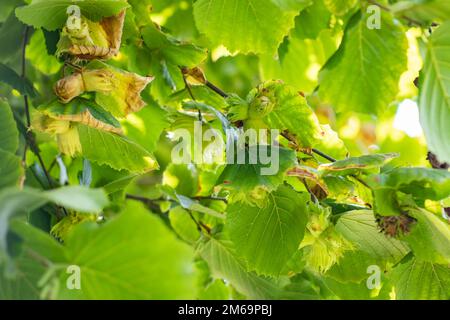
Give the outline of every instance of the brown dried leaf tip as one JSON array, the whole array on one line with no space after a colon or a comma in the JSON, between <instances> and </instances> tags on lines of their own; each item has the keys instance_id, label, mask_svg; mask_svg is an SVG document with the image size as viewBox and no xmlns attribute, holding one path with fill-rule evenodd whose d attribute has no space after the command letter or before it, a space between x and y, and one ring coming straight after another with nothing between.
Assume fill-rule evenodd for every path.
<instances>
[{"instance_id":1,"label":"brown dried leaf tip","mask_svg":"<svg viewBox=\"0 0 450 320\"><path fill-rule=\"evenodd\" d=\"M193 67L195 68L182 68L182 71L185 78L189 85L205 85L207 82L207 80L203 70L198 67Z\"/></svg>"}]
</instances>

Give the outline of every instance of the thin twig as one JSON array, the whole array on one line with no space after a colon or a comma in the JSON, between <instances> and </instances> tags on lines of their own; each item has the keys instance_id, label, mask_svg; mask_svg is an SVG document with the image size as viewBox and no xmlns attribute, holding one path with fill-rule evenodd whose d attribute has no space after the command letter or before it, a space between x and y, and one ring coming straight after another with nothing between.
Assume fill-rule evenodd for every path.
<instances>
[{"instance_id":1,"label":"thin twig","mask_svg":"<svg viewBox=\"0 0 450 320\"><path fill-rule=\"evenodd\" d=\"M222 197L206 196L198 196L194 198L197 200L210 200L221 201L225 203L228 203L228 200L227 199Z\"/></svg>"},{"instance_id":2,"label":"thin twig","mask_svg":"<svg viewBox=\"0 0 450 320\"><path fill-rule=\"evenodd\" d=\"M388 7L382 4L381 4L374 0L367 0L367 2L368 2L379 7L381 9L388 12L389 12L393 11ZM423 27L422 26L424 25L422 23L405 15L401 15L400 18L402 18L406 20L412 24Z\"/></svg>"},{"instance_id":3,"label":"thin twig","mask_svg":"<svg viewBox=\"0 0 450 320\"><path fill-rule=\"evenodd\" d=\"M42 256L35 251L31 249L28 248L26 251L27 255L31 258L36 261L40 264L45 268L49 268L52 264L48 259Z\"/></svg>"},{"instance_id":4,"label":"thin twig","mask_svg":"<svg viewBox=\"0 0 450 320\"><path fill-rule=\"evenodd\" d=\"M28 38L29 28L27 25L24 30L23 40L22 47L22 62L21 67L22 69L21 76L24 82L26 78L26 47L28 42ZM27 94L24 92L25 114L26 114L27 126L29 128L31 124L31 120L30 116L28 100Z\"/></svg>"},{"instance_id":5,"label":"thin twig","mask_svg":"<svg viewBox=\"0 0 450 320\"><path fill-rule=\"evenodd\" d=\"M29 28L30 27L26 26L24 31L22 47L22 70L21 77L25 82L26 76L26 48L28 41ZM27 133L31 132L31 121L29 104L28 95L24 92L23 94L26 119ZM34 150L40 164L48 181L50 188L54 188L53 182L46 168L43 160L38 150L38 149ZM26 151L23 157L24 164L26 165ZM27 145L29 141L28 139L25 139L25 144ZM26 146L25 150L28 148Z\"/></svg>"},{"instance_id":6,"label":"thin twig","mask_svg":"<svg viewBox=\"0 0 450 320\"><path fill-rule=\"evenodd\" d=\"M229 96L229 95L219 88L207 80L205 84L205 85L216 93L224 98L228 98Z\"/></svg>"},{"instance_id":7,"label":"thin twig","mask_svg":"<svg viewBox=\"0 0 450 320\"><path fill-rule=\"evenodd\" d=\"M57 162L57 161L58 155L57 158L56 156L50 165L48 169L49 173L51 173Z\"/></svg>"},{"instance_id":8,"label":"thin twig","mask_svg":"<svg viewBox=\"0 0 450 320\"><path fill-rule=\"evenodd\" d=\"M201 233L203 232L202 227L199 223L194 217L190 211L187 211L191 219L196 225L198 232Z\"/></svg>"},{"instance_id":9,"label":"thin twig","mask_svg":"<svg viewBox=\"0 0 450 320\"><path fill-rule=\"evenodd\" d=\"M331 162L336 162L337 160L330 156L317 149L313 148L312 147L311 151L324 158Z\"/></svg>"},{"instance_id":10,"label":"thin twig","mask_svg":"<svg viewBox=\"0 0 450 320\"><path fill-rule=\"evenodd\" d=\"M186 88L189 94L189 95L193 101L196 101L195 96L194 96L190 86L186 78L184 73L183 73L182 69L181 69L183 80ZM198 120L201 121L202 121L203 118L201 110L198 107Z\"/></svg>"},{"instance_id":11,"label":"thin twig","mask_svg":"<svg viewBox=\"0 0 450 320\"><path fill-rule=\"evenodd\" d=\"M64 63L65 66L69 66L73 69L79 72L83 70L83 67L77 65L71 62L66 60Z\"/></svg>"},{"instance_id":12,"label":"thin twig","mask_svg":"<svg viewBox=\"0 0 450 320\"><path fill-rule=\"evenodd\" d=\"M155 213L160 214L162 213L161 210L160 206L155 202L160 200L153 200L149 198L144 197L130 194L126 194L126 199L128 199L141 202L147 206L151 211Z\"/></svg>"},{"instance_id":13,"label":"thin twig","mask_svg":"<svg viewBox=\"0 0 450 320\"><path fill-rule=\"evenodd\" d=\"M225 92L213 84L206 80L206 86L208 87L221 96L227 99L228 95ZM315 148L312 148L311 151L316 154L333 163L338 160L334 158ZM298 146L293 136L290 135L289 132L282 132L281 135L291 143L295 146ZM317 201L317 198L312 192L307 185L305 180L303 178L303 183L310 194L313 201ZM350 175L359 182L366 187L370 189L370 188L365 181L355 175ZM390 11L390 9L378 4L375 1L369 0L368 1L380 6L382 9ZM215 198L209 197L213 200L219 200L219 198ZM183 78L188 88L188 85L186 80L183 76ZM307 152L300 149L298 151ZM226 199L224 199L226 203Z\"/></svg>"},{"instance_id":14,"label":"thin twig","mask_svg":"<svg viewBox=\"0 0 450 320\"><path fill-rule=\"evenodd\" d=\"M301 180L307 191L310 195L311 199L314 203L318 203L318 200L316 196L311 190L308 185L306 181L307 180L303 178L302 180L301 178Z\"/></svg>"}]
</instances>

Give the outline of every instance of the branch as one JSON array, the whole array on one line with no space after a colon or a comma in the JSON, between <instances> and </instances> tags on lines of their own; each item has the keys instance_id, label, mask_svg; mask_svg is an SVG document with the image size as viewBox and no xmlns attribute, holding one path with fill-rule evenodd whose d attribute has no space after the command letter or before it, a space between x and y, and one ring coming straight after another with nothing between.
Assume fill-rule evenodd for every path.
<instances>
[{"instance_id":1,"label":"branch","mask_svg":"<svg viewBox=\"0 0 450 320\"><path fill-rule=\"evenodd\" d=\"M296 150L309 154L306 151L298 147L297 141L295 139L290 133L286 131L281 133L283 137L295 146L297 146ZM213 84L206 80L205 85L221 96L227 98L229 95L219 88ZM338 160L334 158L315 148L312 148L311 151L316 154L331 162L335 162ZM365 181L355 175L350 175L354 178L359 182L366 187L370 189L370 188ZM303 181L304 184L311 196L315 198L315 195L310 191L308 186L306 185L306 181ZM374 0L373 2L374 4L379 5L382 9L390 11L390 9L378 4ZM220 200L216 199L212 198L214 200ZM372 0L367 1L372 2ZM186 84L188 87L187 83Z\"/></svg>"},{"instance_id":2,"label":"branch","mask_svg":"<svg viewBox=\"0 0 450 320\"><path fill-rule=\"evenodd\" d=\"M198 196L193 199L200 200L212 200L221 201L225 203L228 203L228 200L225 198L220 197L206 196Z\"/></svg>"},{"instance_id":3,"label":"branch","mask_svg":"<svg viewBox=\"0 0 450 320\"><path fill-rule=\"evenodd\" d=\"M183 82L184 80L185 87L187 90L190 96L193 101L197 101L196 100L194 96L190 86L184 74L185 73L182 73L183 77ZM203 116L201 111L199 107L198 110L198 120L201 121L203 120Z\"/></svg>"},{"instance_id":4,"label":"branch","mask_svg":"<svg viewBox=\"0 0 450 320\"><path fill-rule=\"evenodd\" d=\"M307 191L310 195L311 200L315 203L318 203L319 202L316 196L309 187L307 183L306 179L302 178L304 179L301 179L301 180Z\"/></svg>"},{"instance_id":5,"label":"branch","mask_svg":"<svg viewBox=\"0 0 450 320\"><path fill-rule=\"evenodd\" d=\"M26 78L26 48L28 41L29 28L30 27L26 26L24 31L22 47L22 69L21 76L24 81ZM24 98L24 104L26 119L26 135L31 134L31 121L28 96L25 92L23 96ZM53 182L46 168L43 160L41 156L38 148L31 148L34 152L37 157L40 164L48 181L50 188L53 188L54 186ZM25 137L25 151L23 157L23 162L26 167L26 151L28 147L28 144L30 140L30 137Z\"/></svg>"},{"instance_id":6,"label":"branch","mask_svg":"<svg viewBox=\"0 0 450 320\"><path fill-rule=\"evenodd\" d=\"M128 199L141 202L142 203L147 206L150 210L151 211L158 214L162 214L162 212L159 205L155 202L160 201L164 200L162 199L152 200L152 199L140 196L130 194L126 194L126 199Z\"/></svg>"},{"instance_id":7,"label":"branch","mask_svg":"<svg viewBox=\"0 0 450 320\"><path fill-rule=\"evenodd\" d=\"M169 227L171 227L170 222L166 221L167 217L168 216L164 215L159 206L156 202L161 201L175 201L173 200L167 200L162 198L154 200L144 197L130 194L126 194L126 199L128 199L141 202L142 203L147 206L150 210L152 212L156 214L160 217L165 217L164 222L168 224ZM196 225L199 232L202 233L204 229L210 235L211 229L202 222L195 219L190 210L186 210L188 212L190 217Z\"/></svg>"},{"instance_id":8,"label":"branch","mask_svg":"<svg viewBox=\"0 0 450 320\"><path fill-rule=\"evenodd\" d=\"M336 162L337 160L330 156L324 153L317 149L313 148L312 147L311 151L324 158L331 162Z\"/></svg>"},{"instance_id":9,"label":"branch","mask_svg":"<svg viewBox=\"0 0 450 320\"><path fill-rule=\"evenodd\" d=\"M24 81L25 81L26 77L26 47L28 42L28 38L29 28L27 25L24 30L23 40L22 47L22 65L21 63L22 69L21 76ZM31 121L29 109L28 97L26 93L24 93L25 114L26 114L27 125L28 129L31 125Z\"/></svg>"},{"instance_id":10,"label":"branch","mask_svg":"<svg viewBox=\"0 0 450 320\"><path fill-rule=\"evenodd\" d=\"M228 98L229 96L229 95L219 88L207 80L206 81L205 85L216 93L224 98Z\"/></svg>"}]
</instances>

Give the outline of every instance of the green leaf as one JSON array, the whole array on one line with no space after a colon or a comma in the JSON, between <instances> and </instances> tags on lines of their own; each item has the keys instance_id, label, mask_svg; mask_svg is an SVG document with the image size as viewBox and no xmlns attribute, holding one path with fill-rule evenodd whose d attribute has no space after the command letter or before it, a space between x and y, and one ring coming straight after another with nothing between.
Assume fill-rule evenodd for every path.
<instances>
[{"instance_id":1,"label":"green leaf","mask_svg":"<svg viewBox=\"0 0 450 320\"><path fill-rule=\"evenodd\" d=\"M323 136L323 132L314 113L305 100L298 92L291 87L285 85L281 85L274 90L274 92L277 105L272 112L268 114L264 121L272 128L277 128L283 131L287 130L289 133L294 135L298 143L303 147L309 147L321 140Z\"/></svg>"},{"instance_id":2,"label":"green leaf","mask_svg":"<svg viewBox=\"0 0 450 320\"><path fill-rule=\"evenodd\" d=\"M48 191L41 191L36 189L26 188L22 191L15 188L11 188L5 189L0 192L0 202L2 205L0 208L0 262L7 254L7 246L6 237L9 227L9 221L11 217L23 215L36 209L42 206L48 202L53 202L64 207L78 211L85 212L97 212L108 204L108 200L103 191L76 186L72 187L64 187Z\"/></svg>"},{"instance_id":3,"label":"green leaf","mask_svg":"<svg viewBox=\"0 0 450 320\"><path fill-rule=\"evenodd\" d=\"M432 213L423 209L412 209L407 213L417 221L409 233L401 238L408 243L417 258L423 261L442 263L450 263L450 225Z\"/></svg>"},{"instance_id":4,"label":"green leaf","mask_svg":"<svg viewBox=\"0 0 450 320\"><path fill-rule=\"evenodd\" d=\"M107 197L103 190L99 189L90 189L86 187L80 186L71 186L56 189L44 193L45 197L50 201L67 208L83 212L92 213L99 213L103 208L107 206L109 202Z\"/></svg>"},{"instance_id":5,"label":"green leaf","mask_svg":"<svg viewBox=\"0 0 450 320\"><path fill-rule=\"evenodd\" d=\"M383 261L387 260L396 263L406 255L410 249L402 242L393 238L388 237L382 233L379 230L372 211L366 210L356 210L345 214L340 218L336 224L336 230L353 243L362 251L379 260Z\"/></svg>"},{"instance_id":6,"label":"green leaf","mask_svg":"<svg viewBox=\"0 0 450 320\"><path fill-rule=\"evenodd\" d=\"M292 150L272 146L272 147L259 145L257 146L250 146L245 152L245 163L241 164L235 163L227 165L219 178L218 182L223 183L226 188L230 188L241 193L249 193L257 188L262 187L270 192L276 189L284 180L284 176L287 170L295 166L297 162L296 155ZM273 162L268 164L262 164L259 156L256 164L251 164L249 154L258 154L258 152L262 152L270 158L273 155L275 162L278 156L278 161L277 165ZM267 168L275 165L276 174L264 174L263 168Z\"/></svg>"},{"instance_id":7,"label":"green leaf","mask_svg":"<svg viewBox=\"0 0 450 320\"><path fill-rule=\"evenodd\" d=\"M429 168L411 167L410 168L404 167L402 168L396 168L385 173L369 177L368 182L373 189L387 189L387 191L400 191L404 193L410 194L419 199L441 200L450 196L450 172L443 170Z\"/></svg>"},{"instance_id":8,"label":"green leaf","mask_svg":"<svg viewBox=\"0 0 450 320\"><path fill-rule=\"evenodd\" d=\"M4 46L0 52L0 62L7 63L16 59L20 51L21 47L23 43L23 34L25 26L18 20L13 10L9 15L7 19L0 28L0 43L7 43L9 46Z\"/></svg>"},{"instance_id":9,"label":"green leaf","mask_svg":"<svg viewBox=\"0 0 450 320\"><path fill-rule=\"evenodd\" d=\"M0 99L0 149L11 153L15 153L17 151L19 143L19 133L13 115L12 111L7 101L8 100Z\"/></svg>"},{"instance_id":10,"label":"green leaf","mask_svg":"<svg viewBox=\"0 0 450 320\"><path fill-rule=\"evenodd\" d=\"M370 30L366 24L367 17L358 13L353 16L346 28L344 38L340 47L323 68L319 76L319 95L324 101L332 104L338 112L351 111L373 114L381 114L395 98L398 92L398 85L401 75L406 69L407 58L406 54L408 46L406 37L401 27L393 22L392 17L383 13L381 22L382 28Z\"/></svg>"},{"instance_id":11,"label":"green leaf","mask_svg":"<svg viewBox=\"0 0 450 320\"><path fill-rule=\"evenodd\" d=\"M312 0L272 0L272 2L284 10L295 10L299 11L308 6L311 5Z\"/></svg>"},{"instance_id":12,"label":"green leaf","mask_svg":"<svg viewBox=\"0 0 450 320\"><path fill-rule=\"evenodd\" d=\"M142 173L157 169L158 165L151 154L140 146L124 137L111 133L99 130L83 125L79 125L78 129L82 150L83 156L90 160L101 164L105 164L117 170L125 170L136 173Z\"/></svg>"},{"instance_id":13,"label":"green leaf","mask_svg":"<svg viewBox=\"0 0 450 320\"><path fill-rule=\"evenodd\" d=\"M201 204L197 201L191 199L191 198L181 195L176 195L176 198L179 202L181 206L185 209L202 213L221 219L225 219L223 214Z\"/></svg>"},{"instance_id":14,"label":"green leaf","mask_svg":"<svg viewBox=\"0 0 450 320\"><path fill-rule=\"evenodd\" d=\"M236 203L229 206L227 212L226 228L229 232L231 240L234 244L237 253L246 259L249 268L260 274L278 276L297 249L304 235L307 219L307 211L306 204L309 196L305 194L300 194L287 186L280 186L277 190L269 195L264 207L253 207L247 204Z\"/></svg>"},{"instance_id":15,"label":"green leaf","mask_svg":"<svg viewBox=\"0 0 450 320\"><path fill-rule=\"evenodd\" d=\"M323 280L328 290L330 290L334 295L343 300L370 300L377 296L373 295L373 291L367 288L365 281L357 283L345 283L336 280L332 278L324 278Z\"/></svg>"},{"instance_id":16,"label":"green leaf","mask_svg":"<svg viewBox=\"0 0 450 320\"><path fill-rule=\"evenodd\" d=\"M1 10L0 17L0 23L4 23L5 21L8 17L10 13L14 11L15 6L19 5L21 1L22 0L3 0L1 4L0 5L0 12Z\"/></svg>"},{"instance_id":17,"label":"green leaf","mask_svg":"<svg viewBox=\"0 0 450 320\"><path fill-rule=\"evenodd\" d=\"M359 250L354 250L345 252L343 257L327 271L326 276L343 283L342 286L344 286L349 282L359 283L362 281L367 279L369 275L367 272L367 268L372 265L376 265L382 268L386 263L386 261L380 260L379 257L374 257L366 252L358 249Z\"/></svg>"},{"instance_id":18,"label":"green leaf","mask_svg":"<svg viewBox=\"0 0 450 320\"><path fill-rule=\"evenodd\" d=\"M142 36L147 47L152 51L156 51L168 62L177 66L194 67L200 64L204 60L206 59L206 50L191 44L182 43L168 35L157 29L155 25L152 24L145 27L142 31Z\"/></svg>"},{"instance_id":19,"label":"green leaf","mask_svg":"<svg viewBox=\"0 0 450 320\"><path fill-rule=\"evenodd\" d=\"M133 179L137 177L137 174L132 174L117 179L102 186L102 187L107 194L110 195L117 192L124 191L125 188L131 183Z\"/></svg>"},{"instance_id":20,"label":"green leaf","mask_svg":"<svg viewBox=\"0 0 450 320\"><path fill-rule=\"evenodd\" d=\"M71 5L75 5L79 7L82 15L93 21L98 21L103 17L107 17L115 15L129 6L127 2L123 0L86 0L82 1L68 0L35 0L30 4L16 9L16 16L23 22L36 28L44 28L51 31L60 28L64 25L68 18L67 10Z\"/></svg>"},{"instance_id":21,"label":"green leaf","mask_svg":"<svg viewBox=\"0 0 450 320\"><path fill-rule=\"evenodd\" d=\"M398 156L397 154L392 153L388 154L382 154L366 155L358 157L351 157L344 160L341 160L331 163L319 165L319 170L323 175L342 176L351 175L361 173L367 173L378 172L379 170L385 163Z\"/></svg>"},{"instance_id":22,"label":"green leaf","mask_svg":"<svg viewBox=\"0 0 450 320\"><path fill-rule=\"evenodd\" d=\"M20 236L20 237L24 242L27 248L32 249L36 253L48 260L54 263L57 262L64 262L66 258L65 257L65 248L49 234L23 221L19 220L13 220L10 227L13 232Z\"/></svg>"},{"instance_id":23,"label":"green leaf","mask_svg":"<svg viewBox=\"0 0 450 320\"><path fill-rule=\"evenodd\" d=\"M330 30L318 31L317 36L312 39L306 37L306 31L311 30L309 24L303 31L298 29L304 26L299 24L285 43L284 43L286 50L283 55L279 54L276 58L273 54L266 53L260 56L260 67L263 80L280 79L286 83L295 87L298 91L309 93L314 91L318 83L318 76L320 69L333 54L337 48L337 36ZM318 17L314 17L314 21L318 21ZM305 24L310 22L306 20Z\"/></svg>"},{"instance_id":24,"label":"green leaf","mask_svg":"<svg viewBox=\"0 0 450 320\"><path fill-rule=\"evenodd\" d=\"M358 2L358 0L324 0L324 2L326 6L333 14L338 15L338 16L343 15L349 11L354 7L355 7Z\"/></svg>"},{"instance_id":25,"label":"green leaf","mask_svg":"<svg viewBox=\"0 0 450 320\"><path fill-rule=\"evenodd\" d=\"M229 286L223 282L225 281L218 279L217 279L209 283L205 288L201 288L197 298L199 300L230 300L232 299L230 286Z\"/></svg>"},{"instance_id":26,"label":"green leaf","mask_svg":"<svg viewBox=\"0 0 450 320\"><path fill-rule=\"evenodd\" d=\"M435 264L411 257L396 267L390 276L395 289L396 298L400 300L433 300L437 299L446 300L450 299L450 269L448 266Z\"/></svg>"},{"instance_id":27,"label":"green leaf","mask_svg":"<svg viewBox=\"0 0 450 320\"><path fill-rule=\"evenodd\" d=\"M167 112L158 106L154 105L151 105L140 110L139 112L128 115L126 119L121 122L122 126L127 137L138 143L150 152L153 152L156 148L161 135L163 132L169 125Z\"/></svg>"},{"instance_id":28,"label":"green leaf","mask_svg":"<svg viewBox=\"0 0 450 320\"><path fill-rule=\"evenodd\" d=\"M62 65L55 56L47 53L46 43L45 41L44 32L41 30L36 30L33 34L28 45L26 49L26 57L32 64L36 69L45 74L50 75L54 74L61 69Z\"/></svg>"},{"instance_id":29,"label":"green leaf","mask_svg":"<svg viewBox=\"0 0 450 320\"><path fill-rule=\"evenodd\" d=\"M331 14L325 5L323 0L315 0L312 5L308 7L301 11L300 15L296 17L296 23L295 28L292 32L292 34L300 38L311 39L316 39L319 35L321 31L328 28L330 22Z\"/></svg>"},{"instance_id":30,"label":"green leaf","mask_svg":"<svg viewBox=\"0 0 450 320\"><path fill-rule=\"evenodd\" d=\"M406 16L409 18L427 23L439 21L444 21L450 19L450 3L446 1L434 0L410 0L408 1L400 1L392 5L391 9L396 15L401 16Z\"/></svg>"},{"instance_id":31,"label":"green leaf","mask_svg":"<svg viewBox=\"0 0 450 320\"><path fill-rule=\"evenodd\" d=\"M178 206L170 210L169 213L170 224L179 236L186 241L190 243L194 243L200 238L200 233L198 229L196 224L190 216L188 211L182 207Z\"/></svg>"},{"instance_id":32,"label":"green leaf","mask_svg":"<svg viewBox=\"0 0 450 320\"><path fill-rule=\"evenodd\" d=\"M163 184L168 186L175 190L176 194L183 195L188 197L195 196L198 192L199 186L199 182L198 171L197 169L185 164L178 164L170 163L165 170L163 174Z\"/></svg>"},{"instance_id":33,"label":"green leaf","mask_svg":"<svg viewBox=\"0 0 450 320\"><path fill-rule=\"evenodd\" d=\"M91 223L85 223L76 227L66 241L66 252L68 263L79 266L81 271L81 290L67 290L65 285L67 274L61 274L61 289L59 298L105 299L194 299L195 277L192 261L194 253L192 249L178 240L157 217L152 215L138 203L128 203L127 208L117 217L102 225L98 225Z\"/></svg>"},{"instance_id":34,"label":"green leaf","mask_svg":"<svg viewBox=\"0 0 450 320\"><path fill-rule=\"evenodd\" d=\"M248 272L243 261L236 254L232 243L222 233L212 237L205 238L198 243L197 249L202 258L207 261L212 277L219 279L226 279L239 293L244 295L244 298L256 300L293 299L318 299L318 294L311 294L311 289L305 285L309 284L305 281L300 282L295 279L289 279L286 277L281 277L275 280L263 276L259 276L254 272Z\"/></svg>"},{"instance_id":35,"label":"green leaf","mask_svg":"<svg viewBox=\"0 0 450 320\"><path fill-rule=\"evenodd\" d=\"M324 133L323 139L320 140L316 146L316 150L317 149L331 157L335 159L343 159L348 158L349 152L343 140L341 140L337 132L336 132L328 125L320 125ZM328 161L320 157L315 157L322 161Z\"/></svg>"},{"instance_id":36,"label":"green leaf","mask_svg":"<svg viewBox=\"0 0 450 320\"><path fill-rule=\"evenodd\" d=\"M20 76L12 69L8 66L0 62L0 82L3 82L7 84L18 91L23 95L28 95L32 97L36 96L36 91L31 82L27 79L25 79Z\"/></svg>"},{"instance_id":37,"label":"green leaf","mask_svg":"<svg viewBox=\"0 0 450 320\"><path fill-rule=\"evenodd\" d=\"M450 120L450 22L446 22L434 31L427 44L427 51L423 69L421 75L419 101L420 122L424 132L429 150L435 154L441 162L450 162L450 149L447 142L450 141L450 132L447 126Z\"/></svg>"},{"instance_id":38,"label":"green leaf","mask_svg":"<svg viewBox=\"0 0 450 320\"><path fill-rule=\"evenodd\" d=\"M285 36L294 25L294 18L297 14L297 11L284 11L271 0L199 0L194 3L194 13L196 24L200 32L205 34L212 43L217 46L223 44L230 52L255 53L274 53Z\"/></svg>"},{"instance_id":39,"label":"green leaf","mask_svg":"<svg viewBox=\"0 0 450 320\"><path fill-rule=\"evenodd\" d=\"M0 266L0 300L40 300L40 288L38 287L38 283L46 270L41 264L24 253L20 257L15 260L16 269L21 270L13 277L8 276Z\"/></svg>"},{"instance_id":40,"label":"green leaf","mask_svg":"<svg viewBox=\"0 0 450 320\"><path fill-rule=\"evenodd\" d=\"M243 120L245 129L278 129L282 133L287 131L295 140L299 146L305 148L313 146L322 138L324 133L315 114L307 103L305 98L301 96L299 92L292 87L284 84L278 81L269 81L260 85L249 93L246 101L234 96L229 98L229 116L234 121Z\"/></svg>"},{"instance_id":41,"label":"green leaf","mask_svg":"<svg viewBox=\"0 0 450 320\"><path fill-rule=\"evenodd\" d=\"M134 13L136 17L136 23L138 26L147 25L152 23L152 21L150 17L150 14L153 9L154 1L146 0L130 0L128 1L132 7Z\"/></svg>"},{"instance_id":42,"label":"green leaf","mask_svg":"<svg viewBox=\"0 0 450 320\"><path fill-rule=\"evenodd\" d=\"M273 299L277 294L277 288L275 282L267 278L258 276L253 272L247 272L244 263L238 259L234 250L231 242L227 240L218 238L209 238L200 242L197 249L202 258L207 261L213 277L221 279L227 279L239 292L243 294L249 299Z\"/></svg>"},{"instance_id":43,"label":"green leaf","mask_svg":"<svg viewBox=\"0 0 450 320\"><path fill-rule=\"evenodd\" d=\"M0 171L0 189L5 187L14 186L19 186L19 183L23 174L23 170L21 158L13 154L0 149L0 164L1 162Z\"/></svg>"},{"instance_id":44,"label":"green leaf","mask_svg":"<svg viewBox=\"0 0 450 320\"><path fill-rule=\"evenodd\" d=\"M93 118L105 124L107 124L116 128L120 128L120 124L116 118L112 114L101 107L95 102L84 98L78 97L66 104L61 103L59 100L54 100L49 103L41 105L38 108L39 111L51 117L56 118L60 118L64 117L64 120L69 120L79 122L79 119L76 119L79 115L87 110Z\"/></svg>"}]
</instances>

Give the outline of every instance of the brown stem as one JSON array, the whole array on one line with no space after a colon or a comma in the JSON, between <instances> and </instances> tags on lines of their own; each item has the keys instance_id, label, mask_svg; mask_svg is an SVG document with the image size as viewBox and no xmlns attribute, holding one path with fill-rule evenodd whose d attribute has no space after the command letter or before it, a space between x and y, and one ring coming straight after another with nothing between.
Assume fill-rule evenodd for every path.
<instances>
[{"instance_id":1,"label":"brown stem","mask_svg":"<svg viewBox=\"0 0 450 320\"><path fill-rule=\"evenodd\" d=\"M125 195L126 199L134 200L137 201L141 202L148 207L151 211L155 213L160 214L162 213L160 207L160 206L155 202L159 200L152 200L152 199L140 196L128 194Z\"/></svg>"},{"instance_id":2,"label":"brown stem","mask_svg":"<svg viewBox=\"0 0 450 320\"><path fill-rule=\"evenodd\" d=\"M206 81L205 85L216 93L224 98L228 98L229 96L229 95L219 88L210 82L208 81Z\"/></svg>"},{"instance_id":3,"label":"brown stem","mask_svg":"<svg viewBox=\"0 0 450 320\"><path fill-rule=\"evenodd\" d=\"M21 70L22 68L21 75L21 76L24 82L26 78L26 47L28 42L28 38L29 28L27 25L24 30L23 40L22 47L22 59ZM27 128L29 128L31 124L31 120L30 116L28 98L26 93L24 93L24 97L25 111L27 123Z\"/></svg>"},{"instance_id":4,"label":"brown stem","mask_svg":"<svg viewBox=\"0 0 450 320\"><path fill-rule=\"evenodd\" d=\"M225 203L228 203L228 200L225 198L220 197L206 196L199 196L194 198L197 200L212 200L221 201Z\"/></svg>"},{"instance_id":5,"label":"brown stem","mask_svg":"<svg viewBox=\"0 0 450 320\"><path fill-rule=\"evenodd\" d=\"M315 153L326 159L331 162L336 162L337 160L330 156L324 153L317 149L313 148L310 150Z\"/></svg>"},{"instance_id":6,"label":"brown stem","mask_svg":"<svg viewBox=\"0 0 450 320\"><path fill-rule=\"evenodd\" d=\"M195 96L194 96L190 86L184 74L182 69L181 69L183 80L186 88L189 94L189 95L193 101L196 101ZM203 117L200 109L198 109L198 120L201 121L202 121Z\"/></svg>"},{"instance_id":7,"label":"brown stem","mask_svg":"<svg viewBox=\"0 0 450 320\"><path fill-rule=\"evenodd\" d=\"M400 18L402 18L405 20L406 20L412 24L423 27L422 26L424 25L422 23L405 15L401 15ZM368 2L379 7L381 9L388 12L391 12L391 9L388 7L381 4L374 0L367 0L367 2Z\"/></svg>"},{"instance_id":8,"label":"brown stem","mask_svg":"<svg viewBox=\"0 0 450 320\"><path fill-rule=\"evenodd\" d=\"M22 68L21 76L24 82L26 77L26 47L28 42L29 28L30 27L26 26L24 31L22 47L22 64L21 68ZM31 131L30 126L31 128L31 121L29 103L28 96L24 91L23 95L24 101L24 105L26 118L27 132ZM48 181L50 187L53 188L53 183L51 178L45 166L42 158L39 152L35 152L36 155L41 166ZM25 150L23 157L23 162L26 166L26 152ZM26 145L25 149L26 151L28 146L28 141L29 140L25 139L25 143Z\"/></svg>"}]
</instances>

